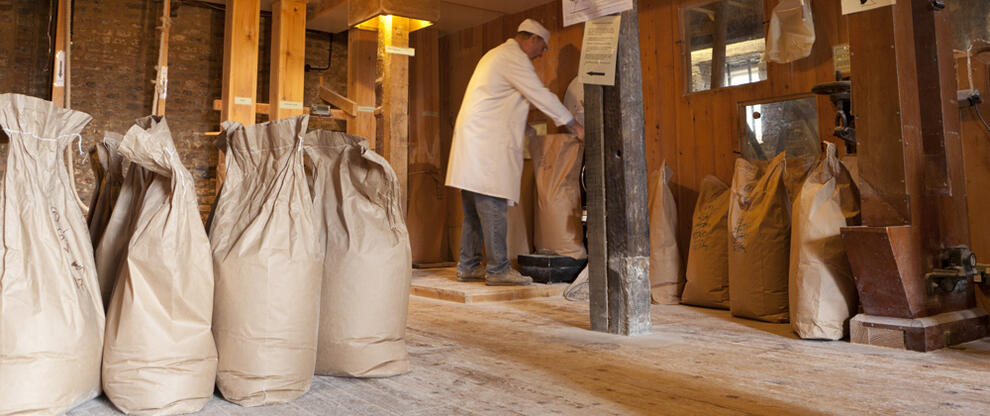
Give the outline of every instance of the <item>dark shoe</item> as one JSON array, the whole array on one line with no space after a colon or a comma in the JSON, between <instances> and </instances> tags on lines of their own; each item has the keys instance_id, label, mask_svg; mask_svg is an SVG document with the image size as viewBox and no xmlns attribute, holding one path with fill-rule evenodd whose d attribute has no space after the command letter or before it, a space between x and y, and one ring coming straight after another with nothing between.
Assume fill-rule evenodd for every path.
<instances>
[{"instance_id":1,"label":"dark shoe","mask_svg":"<svg viewBox=\"0 0 990 416\"><path fill-rule=\"evenodd\" d=\"M517 285L522 286L529 285L533 282L532 278L523 275L510 267L505 273L494 275L488 274L485 279L485 284L489 286L510 286Z\"/></svg>"},{"instance_id":2,"label":"dark shoe","mask_svg":"<svg viewBox=\"0 0 990 416\"><path fill-rule=\"evenodd\" d=\"M457 280L461 282L480 282L485 281L486 272L484 268L479 266L479 267L467 273L462 273L459 269L457 272Z\"/></svg>"}]
</instances>

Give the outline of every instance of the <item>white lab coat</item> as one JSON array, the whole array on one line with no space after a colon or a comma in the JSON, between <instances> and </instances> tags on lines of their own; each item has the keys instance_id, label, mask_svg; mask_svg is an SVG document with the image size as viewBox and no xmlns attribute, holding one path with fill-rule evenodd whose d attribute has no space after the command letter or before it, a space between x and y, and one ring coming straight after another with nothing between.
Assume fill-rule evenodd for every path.
<instances>
[{"instance_id":1,"label":"white lab coat","mask_svg":"<svg viewBox=\"0 0 990 416\"><path fill-rule=\"evenodd\" d=\"M574 118L555 95L541 83L529 58L513 38L486 53L479 62L468 85L455 125L445 185L485 195L504 198L516 204L519 200L523 160L524 135L530 103L547 115L559 126L570 123Z\"/></svg>"}]
</instances>

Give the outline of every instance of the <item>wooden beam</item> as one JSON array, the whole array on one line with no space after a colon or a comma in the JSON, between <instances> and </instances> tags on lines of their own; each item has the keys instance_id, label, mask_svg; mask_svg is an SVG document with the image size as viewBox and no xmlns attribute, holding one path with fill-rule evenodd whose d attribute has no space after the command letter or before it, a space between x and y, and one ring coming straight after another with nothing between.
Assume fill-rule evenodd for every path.
<instances>
[{"instance_id":1,"label":"wooden beam","mask_svg":"<svg viewBox=\"0 0 990 416\"><path fill-rule=\"evenodd\" d=\"M395 52L395 48L409 48L409 19L396 16L378 16L379 23L378 36L378 59L382 64L383 77L382 88L382 130L379 134L382 138L382 154L389 161L398 178L400 189L403 214L407 214L408 204L408 112L409 56Z\"/></svg>"},{"instance_id":2,"label":"wooden beam","mask_svg":"<svg viewBox=\"0 0 990 416\"><path fill-rule=\"evenodd\" d=\"M305 61L306 0L276 0L272 5L272 42L270 80L270 105L269 120L276 120L296 116L303 114Z\"/></svg>"},{"instance_id":3,"label":"wooden beam","mask_svg":"<svg viewBox=\"0 0 990 416\"><path fill-rule=\"evenodd\" d=\"M221 121L231 120L246 124L254 124L256 111L258 60L258 44L260 20L260 0L227 0L226 6L222 92L223 107L221 111Z\"/></svg>"},{"instance_id":4,"label":"wooden beam","mask_svg":"<svg viewBox=\"0 0 990 416\"><path fill-rule=\"evenodd\" d=\"M310 19L315 19L331 12L338 7L347 7L348 0L315 0L311 2L313 11L310 15Z\"/></svg>"},{"instance_id":5,"label":"wooden beam","mask_svg":"<svg viewBox=\"0 0 990 416\"><path fill-rule=\"evenodd\" d=\"M168 46L171 24L170 13L171 9L170 0L163 0L160 42L158 63L156 67L157 75L155 82L155 96L153 102L152 114L159 116L164 116L167 94L168 66Z\"/></svg>"},{"instance_id":6,"label":"wooden beam","mask_svg":"<svg viewBox=\"0 0 990 416\"><path fill-rule=\"evenodd\" d=\"M592 331L608 332L608 321L607 273L608 249L606 229L604 140L603 121L604 110L601 85L585 84L584 100L585 104L585 176L587 188L587 224L589 284L590 319Z\"/></svg>"},{"instance_id":7,"label":"wooden beam","mask_svg":"<svg viewBox=\"0 0 990 416\"><path fill-rule=\"evenodd\" d=\"M374 145L376 134L376 121L374 111L376 104L376 71L377 37L376 33L357 29L351 29L348 34L348 97L356 103L357 109L355 117L347 122L347 133L366 138Z\"/></svg>"},{"instance_id":8,"label":"wooden beam","mask_svg":"<svg viewBox=\"0 0 990 416\"><path fill-rule=\"evenodd\" d=\"M353 117L357 115L357 104L353 101L326 87L321 84L319 96L322 100L339 108L348 115Z\"/></svg>"},{"instance_id":9,"label":"wooden beam","mask_svg":"<svg viewBox=\"0 0 990 416\"><path fill-rule=\"evenodd\" d=\"M51 99L58 107L69 108L70 104L69 86L70 82L69 66L70 40L71 32L70 28L71 20L71 0L58 0L57 10L53 11L57 15L56 22L56 34L54 55L53 84Z\"/></svg>"},{"instance_id":10,"label":"wooden beam","mask_svg":"<svg viewBox=\"0 0 990 416\"><path fill-rule=\"evenodd\" d=\"M593 329L621 335L638 335L650 332L649 244L647 186L647 172L645 156L643 103L637 7L634 1L633 9L622 13L615 86L602 87L599 100L599 87L586 87L586 118L589 123L586 150L589 208L589 284L591 307L590 316Z\"/></svg>"},{"instance_id":11,"label":"wooden beam","mask_svg":"<svg viewBox=\"0 0 990 416\"><path fill-rule=\"evenodd\" d=\"M256 116L258 57L258 43L260 28L260 0L227 0L226 5L222 89L221 121L236 121L246 125L254 124ZM218 155L217 178L217 191L223 183L225 167L223 152Z\"/></svg>"},{"instance_id":12,"label":"wooden beam","mask_svg":"<svg viewBox=\"0 0 990 416\"><path fill-rule=\"evenodd\" d=\"M722 88L725 84L725 78L728 23L730 16L728 15L729 7L726 1L722 1L717 6L717 12L715 16L716 29L713 42L713 52L711 72L711 89Z\"/></svg>"},{"instance_id":13,"label":"wooden beam","mask_svg":"<svg viewBox=\"0 0 990 416\"><path fill-rule=\"evenodd\" d=\"M345 121L352 120L352 118L345 114L343 111L331 108L329 117L332 119ZM270 107L268 103L256 103L257 114L261 114L268 115ZM215 99L213 102L213 110L218 111L222 111L223 105L223 101L219 99ZM311 107L303 107L303 113L307 114L311 114Z\"/></svg>"}]
</instances>

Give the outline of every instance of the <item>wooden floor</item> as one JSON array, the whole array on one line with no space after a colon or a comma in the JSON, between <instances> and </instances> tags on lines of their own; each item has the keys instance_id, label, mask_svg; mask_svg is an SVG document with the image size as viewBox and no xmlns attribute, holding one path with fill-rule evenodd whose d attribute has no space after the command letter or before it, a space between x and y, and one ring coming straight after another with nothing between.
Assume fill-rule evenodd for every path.
<instances>
[{"instance_id":1,"label":"wooden floor","mask_svg":"<svg viewBox=\"0 0 990 416\"><path fill-rule=\"evenodd\" d=\"M317 377L310 393L288 404L263 408L241 408L216 397L203 411L203 415L553 415L654 415L677 414L720 415L751 414L847 414L990 415L990 338L963 347L924 354L837 342L802 341L795 338L786 326L730 318L727 312L680 306L653 306L653 334L631 339L588 331L588 305L556 297L500 302L465 304L412 296L407 337L414 370L409 374L388 379L368 380ZM103 398L69 412L69 416L117 414Z\"/></svg>"}]
</instances>

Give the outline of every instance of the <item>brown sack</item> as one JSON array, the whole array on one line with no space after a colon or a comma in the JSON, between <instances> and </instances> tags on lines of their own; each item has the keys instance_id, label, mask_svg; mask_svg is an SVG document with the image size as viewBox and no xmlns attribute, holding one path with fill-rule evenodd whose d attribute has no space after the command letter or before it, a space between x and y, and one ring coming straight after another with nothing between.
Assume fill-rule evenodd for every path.
<instances>
[{"instance_id":1,"label":"brown sack","mask_svg":"<svg viewBox=\"0 0 990 416\"><path fill-rule=\"evenodd\" d=\"M93 257L93 251L84 216L78 205L68 171L66 149L92 118L87 114L59 108L51 102L17 94L0 94L0 125L9 138L9 148L0 196L0 317L0 414L60 414L100 394L100 369L105 322Z\"/></svg>"},{"instance_id":2,"label":"brown sack","mask_svg":"<svg viewBox=\"0 0 990 416\"><path fill-rule=\"evenodd\" d=\"M791 204L793 203L801 189L804 182L810 172L816 165L819 158L806 156L786 159L785 168L782 181L783 181ZM759 162L765 164L768 162Z\"/></svg>"},{"instance_id":3,"label":"brown sack","mask_svg":"<svg viewBox=\"0 0 990 416\"><path fill-rule=\"evenodd\" d=\"M136 125L130 129L119 147L120 154L132 164L145 169L149 180L144 189L134 190L138 208L128 231L129 241L109 304L103 366L103 384L106 395L117 408L128 414L153 414L158 415L192 413L201 409L213 396L217 357L211 326L213 307L213 267L209 240L201 222L194 181L179 159L165 119L146 130Z\"/></svg>"},{"instance_id":4,"label":"brown sack","mask_svg":"<svg viewBox=\"0 0 990 416\"><path fill-rule=\"evenodd\" d=\"M134 221L138 214L142 200L141 193L149 184L150 176L142 166L120 160L118 163L124 173L121 178L122 184L111 209L109 218L95 247L95 261L104 308L108 307L116 280L120 273L120 268L124 261L127 245L130 239Z\"/></svg>"},{"instance_id":5,"label":"brown sack","mask_svg":"<svg viewBox=\"0 0 990 416\"><path fill-rule=\"evenodd\" d=\"M728 248L728 212L731 193L728 186L716 177L709 175L703 179L693 215L692 230L686 270L686 280L680 303L692 305L724 309L729 309Z\"/></svg>"},{"instance_id":6,"label":"brown sack","mask_svg":"<svg viewBox=\"0 0 990 416\"><path fill-rule=\"evenodd\" d=\"M507 208L507 255L512 265L518 268L518 255L533 253L534 207L534 193L535 181L532 160L524 160L520 189L520 202Z\"/></svg>"},{"instance_id":7,"label":"brown sack","mask_svg":"<svg viewBox=\"0 0 990 416\"><path fill-rule=\"evenodd\" d=\"M773 322L788 322L788 297L787 284L788 276L790 221L789 202L783 180L785 165L785 156L782 152L767 165L763 163L753 163L737 158L731 193L729 213L729 271L730 311L735 316Z\"/></svg>"},{"instance_id":8,"label":"brown sack","mask_svg":"<svg viewBox=\"0 0 990 416\"><path fill-rule=\"evenodd\" d=\"M584 232L581 222L582 209L581 204L580 174L583 157L583 143L574 136L567 134L553 134L544 136L536 136L532 138L530 148L533 162L536 185L536 191L534 245L537 252L549 252L578 259L588 258L584 243Z\"/></svg>"},{"instance_id":9,"label":"brown sack","mask_svg":"<svg viewBox=\"0 0 990 416\"><path fill-rule=\"evenodd\" d=\"M213 329L219 356L217 384L225 399L244 406L255 406L286 402L304 394L310 387L316 359L316 341L323 251L318 246L317 225L303 164L302 135L306 129L308 117L304 115L246 127L236 122L223 122L224 135L218 141L226 150L226 178L216 203L209 231L213 253L216 284Z\"/></svg>"},{"instance_id":10,"label":"brown sack","mask_svg":"<svg viewBox=\"0 0 990 416\"><path fill-rule=\"evenodd\" d=\"M368 148L368 142L360 137L337 132L318 130L306 135L306 150L315 165L315 202L322 245L325 249L316 372L323 375L362 377L384 377L407 373L410 369L404 338L411 279L411 257L408 233L402 215L398 179L386 160Z\"/></svg>"},{"instance_id":11,"label":"brown sack","mask_svg":"<svg viewBox=\"0 0 990 416\"><path fill-rule=\"evenodd\" d=\"M850 174L838 159L835 146L826 142L826 150L818 164L808 177L794 203L791 238L789 283L790 317L792 328L802 338L839 340L848 332L848 320L857 311L857 293L839 229L848 225L855 225L859 212L859 194Z\"/></svg>"},{"instance_id":12,"label":"brown sack","mask_svg":"<svg viewBox=\"0 0 990 416\"><path fill-rule=\"evenodd\" d=\"M668 184L674 174L665 161L660 170L651 176L649 186L651 191L649 203L650 239L651 254L650 259L650 274L652 302L659 304L678 304L684 281L681 271L681 261L680 254L677 244L677 210L672 192Z\"/></svg>"}]
</instances>

